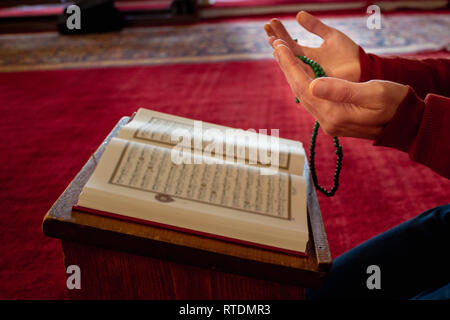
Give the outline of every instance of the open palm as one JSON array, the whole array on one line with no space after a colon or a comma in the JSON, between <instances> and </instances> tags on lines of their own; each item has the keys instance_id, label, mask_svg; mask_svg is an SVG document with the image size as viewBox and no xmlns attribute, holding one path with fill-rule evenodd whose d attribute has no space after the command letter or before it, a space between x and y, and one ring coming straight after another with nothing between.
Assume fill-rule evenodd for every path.
<instances>
[{"instance_id":1,"label":"open palm","mask_svg":"<svg viewBox=\"0 0 450 320\"><path fill-rule=\"evenodd\" d=\"M274 19L264 26L266 32L269 37L269 42L273 47L275 41L280 39L284 41L294 54L305 56L315 61L321 65L327 75L333 77L355 82L359 81L361 72L359 58L359 46L343 33L326 25L313 16L306 12L302 11L297 14L296 19L300 25L310 32L316 34L324 40L321 46L317 48L302 46L292 39L280 20ZM311 69L305 67L305 69L311 76Z\"/></svg>"},{"instance_id":2,"label":"open palm","mask_svg":"<svg viewBox=\"0 0 450 320\"><path fill-rule=\"evenodd\" d=\"M318 120L325 133L332 136L346 136L369 139L375 139L382 131L384 127L393 117L398 107L409 91L409 87L389 81L375 80L361 83L330 77L315 79L307 74L304 64L299 60L283 40L276 40L274 44L274 54L294 94L300 101L302 106Z\"/></svg>"}]
</instances>

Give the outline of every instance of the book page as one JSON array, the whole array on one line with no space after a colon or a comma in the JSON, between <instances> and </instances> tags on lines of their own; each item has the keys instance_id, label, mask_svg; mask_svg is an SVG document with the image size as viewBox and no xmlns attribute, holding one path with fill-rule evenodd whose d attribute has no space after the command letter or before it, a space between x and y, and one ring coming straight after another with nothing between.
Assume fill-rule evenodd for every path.
<instances>
[{"instance_id":1,"label":"book page","mask_svg":"<svg viewBox=\"0 0 450 320\"><path fill-rule=\"evenodd\" d=\"M271 175L261 175L261 168L233 163L176 164L171 161L169 149L117 138L113 138L108 145L97 167L84 188L79 198L78 205L87 208L197 231L291 250L304 252L308 238L306 202L306 180L302 177L281 172Z\"/></svg>"},{"instance_id":2,"label":"book page","mask_svg":"<svg viewBox=\"0 0 450 320\"><path fill-rule=\"evenodd\" d=\"M247 130L247 131L225 127L205 122L200 122L184 118L161 113L141 108L131 122L123 128L119 134L120 138L142 142L168 148L174 148L180 141L174 138L177 132L184 132L193 139L189 146L193 151L208 156L216 157L220 154L229 161L233 159L238 162L256 166L273 168L279 171L298 175L302 175L305 158L305 153L301 142L281 138L277 138Z\"/></svg>"},{"instance_id":3,"label":"book page","mask_svg":"<svg viewBox=\"0 0 450 320\"><path fill-rule=\"evenodd\" d=\"M233 163L191 164L176 164L171 161L171 153L169 149L133 142L128 142L123 150L119 161L109 182L111 184L161 194L167 197L176 197L202 203L212 204L217 206L287 219L290 218L289 206L290 176L286 174L270 175L261 175L259 168L237 165Z\"/></svg>"}]
</instances>

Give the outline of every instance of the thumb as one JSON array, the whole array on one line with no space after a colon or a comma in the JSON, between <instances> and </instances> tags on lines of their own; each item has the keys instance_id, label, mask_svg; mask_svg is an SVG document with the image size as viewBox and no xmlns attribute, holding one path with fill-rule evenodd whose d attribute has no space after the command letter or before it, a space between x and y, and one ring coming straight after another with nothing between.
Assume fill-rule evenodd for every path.
<instances>
[{"instance_id":1,"label":"thumb","mask_svg":"<svg viewBox=\"0 0 450 320\"><path fill-rule=\"evenodd\" d=\"M335 78L328 77L326 78L319 78L312 81L309 87L310 91L315 97L336 102L357 104L367 102L372 97L374 92L372 86L362 83L357 83Z\"/></svg>"}]
</instances>

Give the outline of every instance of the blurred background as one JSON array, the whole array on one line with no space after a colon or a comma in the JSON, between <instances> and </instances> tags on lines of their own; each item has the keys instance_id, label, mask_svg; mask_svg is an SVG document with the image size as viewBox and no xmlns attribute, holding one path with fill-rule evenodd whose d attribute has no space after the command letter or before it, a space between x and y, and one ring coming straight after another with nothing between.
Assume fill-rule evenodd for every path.
<instances>
[{"instance_id":1,"label":"blurred background","mask_svg":"<svg viewBox=\"0 0 450 320\"><path fill-rule=\"evenodd\" d=\"M182 23L200 21L213 18L226 17L251 16L269 14L295 13L301 10L320 12L330 11L335 12L361 12L371 4L376 4L384 11L391 11L405 9L414 9L427 10L447 8L448 0L430 0L426 1L414 0L373 1L325 0L182 0L51 0L1 0L0 5L0 15L2 32L42 30L50 30L54 29L57 18L68 5L76 3L88 11L101 6L104 12L106 7L115 6L124 18L126 26ZM96 17L100 20L106 20L108 15L103 12Z\"/></svg>"}]
</instances>

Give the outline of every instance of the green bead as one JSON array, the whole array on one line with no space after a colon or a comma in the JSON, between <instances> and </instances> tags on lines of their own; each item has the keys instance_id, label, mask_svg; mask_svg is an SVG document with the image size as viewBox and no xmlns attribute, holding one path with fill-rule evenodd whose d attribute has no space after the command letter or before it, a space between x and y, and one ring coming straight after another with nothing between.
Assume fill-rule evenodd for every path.
<instances>
[{"instance_id":1,"label":"green bead","mask_svg":"<svg viewBox=\"0 0 450 320\"><path fill-rule=\"evenodd\" d=\"M310 154L309 160L311 175L314 184L317 189L321 192L328 197L333 196L337 190L339 185L339 177L341 169L343 153L342 152L342 146L340 145L337 137L333 137L333 142L336 149L335 154L337 155L336 166L334 174L333 179L334 184L331 190L329 191L319 185L315 168L315 162L314 158L315 154L316 139L320 125L316 120L313 130L311 139ZM310 65L314 73L316 78L325 77L326 75L322 67L316 62L304 56L297 56L300 60L306 64ZM296 103L300 102L296 97ZM297 38L293 40L297 42Z\"/></svg>"}]
</instances>

